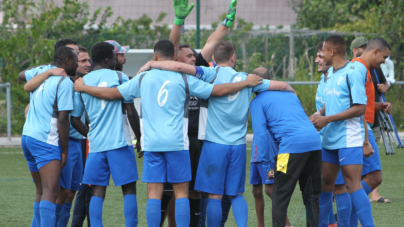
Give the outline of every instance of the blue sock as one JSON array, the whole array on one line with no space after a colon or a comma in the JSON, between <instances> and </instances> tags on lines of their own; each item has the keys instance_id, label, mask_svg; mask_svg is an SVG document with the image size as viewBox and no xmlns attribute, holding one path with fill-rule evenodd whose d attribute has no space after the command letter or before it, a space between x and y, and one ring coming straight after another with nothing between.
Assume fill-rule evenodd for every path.
<instances>
[{"instance_id":1,"label":"blue sock","mask_svg":"<svg viewBox=\"0 0 404 227\"><path fill-rule=\"evenodd\" d=\"M207 214L207 226L213 227L217 227L221 225L220 224L222 219L222 211L221 200L209 198L206 212Z\"/></svg>"},{"instance_id":2,"label":"blue sock","mask_svg":"<svg viewBox=\"0 0 404 227\"><path fill-rule=\"evenodd\" d=\"M348 192L344 193L335 195L336 202L337 208L338 221L338 225L345 226L349 226L350 216L351 216L352 204L349 193Z\"/></svg>"},{"instance_id":3,"label":"blue sock","mask_svg":"<svg viewBox=\"0 0 404 227\"><path fill-rule=\"evenodd\" d=\"M364 190L367 196L368 195L374 190L372 189L371 189L369 185L364 181L362 179L361 183Z\"/></svg>"},{"instance_id":4,"label":"blue sock","mask_svg":"<svg viewBox=\"0 0 404 227\"><path fill-rule=\"evenodd\" d=\"M330 192L326 192L322 191L319 197L320 214L319 221L319 227L328 227L328 222L329 214L332 210L332 191Z\"/></svg>"},{"instance_id":5,"label":"blue sock","mask_svg":"<svg viewBox=\"0 0 404 227\"><path fill-rule=\"evenodd\" d=\"M55 226L55 222L56 216L55 218L56 209L56 205L50 201L42 200L40 203L40 215L41 227Z\"/></svg>"},{"instance_id":6,"label":"blue sock","mask_svg":"<svg viewBox=\"0 0 404 227\"><path fill-rule=\"evenodd\" d=\"M38 202L34 202L33 209L34 209L34 213L31 225L31 227L40 227L40 211L39 207L40 203Z\"/></svg>"},{"instance_id":7,"label":"blue sock","mask_svg":"<svg viewBox=\"0 0 404 227\"><path fill-rule=\"evenodd\" d=\"M245 227L247 226L248 218L248 206L246 201L243 195L238 194L237 196L231 198L231 202L233 209L233 213L237 226L243 227L244 225Z\"/></svg>"},{"instance_id":8,"label":"blue sock","mask_svg":"<svg viewBox=\"0 0 404 227\"><path fill-rule=\"evenodd\" d=\"M96 196L92 196L91 199L90 203L89 212L91 226L103 226L102 219L102 215L103 205L104 199L100 197Z\"/></svg>"},{"instance_id":9,"label":"blue sock","mask_svg":"<svg viewBox=\"0 0 404 227\"><path fill-rule=\"evenodd\" d=\"M126 225L126 227L136 227L138 224L138 211L136 195L134 194L128 194L124 196L124 213Z\"/></svg>"},{"instance_id":10,"label":"blue sock","mask_svg":"<svg viewBox=\"0 0 404 227\"><path fill-rule=\"evenodd\" d=\"M55 225L56 226L59 221L61 213L63 206L64 205L56 204L55 203L56 207L55 218L56 216Z\"/></svg>"},{"instance_id":11,"label":"blue sock","mask_svg":"<svg viewBox=\"0 0 404 227\"><path fill-rule=\"evenodd\" d=\"M363 227L374 226L373 218L371 209L371 205L368 197L364 189L359 189L351 194L351 199L353 202L356 209L358 218L359 218L360 222Z\"/></svg>"},{"instance_id":12,"label":"blue sock","mask_svg":"<svg viewBox=\"0 0 404 227\"><path fill-rule=\"evenodd\" d=\"M190 209L189 200L190 199L186 198L175 199L175 215L176 225L179 227L189 227L190 223Z\"/></svg>"},{"instance_id":13,"label":"blue sock","mask_svg":"<svg viewBox=\"0 0 404 227\"><path fill-rule=\"evenodd\" d=\"M161 218L161 200L155 199L148 199L147 202L146 212L147 226L150 227L158 227L160 226Z\"/></svg>"},{"instance_id":14,"label":"blue sock","mask_svg":"<svg viewBox=\"0 0 404 227\"><path fill-rule=\"evenodd\" d=\"M331 211L329 214L329 218L328 221L329 219L329 224L335 224L336 222L334 212L332 208Z\"/></svg>"},{"instance_id":15,"label":"blue sock","mask_svg":"<svg viewBox=\"0 0 404 227\"><path fill-rule=\"evenodd\" d=\"M350 219L349 227L357 227L358 225L358 219L357 212L353 201L351 198L352 208Z\"/></svg>"},{"instance_id":16,"label":"blue sock","mask_svg":"<svg viewBox=\"0 0 404 227\"><path fill-rule=\"evenodd\" d=\"M67 227L70 216L71 206L72 208L72 203L69 203L65 202L65 203L60 214L60 218L58 222L56 223L58 227Z\"/></svg>"}]
</instances>

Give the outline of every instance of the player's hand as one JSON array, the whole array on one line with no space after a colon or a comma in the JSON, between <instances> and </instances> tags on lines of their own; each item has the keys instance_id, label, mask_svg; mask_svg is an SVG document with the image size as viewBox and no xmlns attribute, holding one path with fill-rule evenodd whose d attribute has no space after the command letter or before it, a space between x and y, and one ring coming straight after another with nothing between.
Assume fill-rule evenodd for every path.
<instances>
[{"instance_id":1,"label":"player's hand","mask_svg":"<svg viewBox=\"0 0 404 227\"><path fill-rule=\"evenodd\" d=\"M246 79L246 83L247 82L249 87L252 87L263 83L262 78L254 74L249 74Z\"/></svg>"},{"instance_id":2,"label":"player's hand","mask_svg":"<svg viewBox=\"0 0 404 227\"><path fill-rule=\"evenodd\" d=\"M148 62L143 66L142 66L138 72L137 71L137 75L142 72L147 71L151 69L150 65L150 61Z\"/></svg>"},{"instance_id":3,"label":"player's hand","mask_svg":"<svg viewBox=\"0 0 404 227\"><path fill-rule=\"evenodd\" d=\"M66 76L64 77L68 76L64 69L62 68L51 68L53 69L49 69L49 71L50 75L57 76Z\"/></svg>"},{"instance_id":4,"label":"player's hand","mask_svg":"<svg viewBox=\"0 0 404 227\"><path fill-rule=\"evenodd\" d=\"M136 143L136 147L138 155L138 159L139 158L143 157L144 152L142 150L140 141L139 139Z\"/></svg>"},{"instance_id":5,"label":"player's hand","mask_svg":"<svg viewBox=\"0 0 404 227\"><path fill-rule=\"evenodd\" d=\"M77 92L83 92L84 90L85 84L83 79L81 78L79 78L75 81L74 86L74 90Z\"/></svg>"},{"instance_id":6,"label":"player's hand","mask_svg":"<svg viewBox=\"0 0 404 227\"><path fill-rule=\"evenodd\" d=\"M64 151L61 155L61 169L63 169L65 167L67 159L67 153L64 153Z\"/></svg>"},{"instance_id":7,"label":"player's hand","mask_svg":"<svg viewBox=\"0 0 404 227\"><path fill-rule=\"evenodd\" d=\"M229 7L228 12L228 13L225 19L222 23L223 25L230 28L234 21L236 16L237 4L237 0L232 0Z\"/></svg>"},{"instance_id":8,"label":"player's hand","mask_svg":"<svg viewBox=\"0 0 404 227\"><path fill-rule=\"evenodd\" d=\"M329 122L328 123L328 118L324 116L316 116L318 117L314 120L313 124L316 128L319 131L326 126Z\"/></svg>"},{"instance_id":9,"label":"player's hand","mask_svg":"<svg viewBox=\"0 0 404 227\"><path fill-rule=\"evenodd\" d=\"M378 90L382 93L386 93L388 89L388 88L389 87L384 84L378 84L377 86Z\"/></svg>"},{"instance_id":10,"label":"player's hand","mask_svg":"<svg viewBox=\"0 0 404 227\"><path fill-rule=\"evenodd\" d=\"M390 114L391 114L392 110L392 106L391 103L387 102L383 102L385 103L382 103L382 106L385 113Z\"/></svg>"},{"instance_id":11,"label":"player's hand","mask_svg":"<svg viewBox=\"0 0 404 227\"><path fill-rule=\"evenodd\" d=\"M267 173L269 180L271 180L275 178L274 174L274 170L272 168L271 170L267 172Z\"/></svg>"},{"instance_id":12,"label":"player's hand","mask_svg":"<svg viewBox=\"0 0 404 227\"><path fill-rule=\"evenodd\" d=\"M174 4L175 18L174 23L179 26L184 24L184 21L186 17L190 14L195 5L194 3L188 5L188 0L174 0L173 3Z\"/></svg>"},{"instance_id":13,"label":"player's hand","mask_svg":"<svg viewBox=\"0 0 404 227\"><path fill-rule=\"evenodd\" d=\"M314 122L317 118L317 117L322 115L318 112L315 113L309 117L309 119L313 124Z\"/></svg>"},{"instance_id":14,"label":"player's hand","mask_svg":"<svg viewBox=\"0 0 404 227\"><path fill-rule=\"evenodd\" d=\"M370 143L365 141L363 145L363 154L365 158L367 158L373 155L374 153L374 151Z\"/></svg>"}]
</instances>

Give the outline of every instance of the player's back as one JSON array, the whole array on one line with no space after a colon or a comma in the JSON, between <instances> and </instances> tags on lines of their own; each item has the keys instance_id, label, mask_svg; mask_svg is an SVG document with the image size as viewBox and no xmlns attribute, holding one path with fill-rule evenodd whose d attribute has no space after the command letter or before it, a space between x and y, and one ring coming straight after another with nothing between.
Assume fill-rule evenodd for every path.
<instances>
[{"instance_id":1,"label":"player's back","mask_svg":"<svg viewBox=\"0 0 404 227\"><path fill-rule=\"evenodd\" d=\"M94 97L85 93L76 93L75 98L81 99L89 118L89 130L90 152L98 152L116 149L127 146L124 134L122 112L122 100L105 100ZM112 88L120 85L119 77L116 71L108 69L100 69L92 72L83 77L84 83L89 86L102 87L107 87ZM123 81L127 81L129 79L124 75ZM76 104L75 108L74 112L76 112Z\"/></svg>"},{"instance_id":2,"label":"player's back","mask_svg":"<svg viewBox=\"0 0 404 227\"><path fill-rule=\"evenodd\" d=\"M263 83L254 87L247 87L232 95L220 97L210 97L209 100L207 118L205 140L221 144L230 145L236 145L245 144L245 135L247 131L247 126L248 110L252 92L266 91L269 87L269 81L265 79ZM220 67L216 78L212 84L217 85L227 83L234 83L246 80L247 74L243 72L237 72L233 69L229 67Z\"/></svg>"},{"instance_id":3,"label":"player's back","mask_svg":"<svg viewBox=\"0 0 404 227\"><path fill-rule=\"evenodd\" d=\"M51 76L43 82L37 89L30 93L30 105L27 118L23 130L23 135L29 136L46 143L58 146L58 142L59 138L57 126L58 115L58 111L72 110L73 106L73 84L69 77L55 76ZM37 68L35 75L45 72L50 68L55 68L54 66L50 67Z\"/></svg>"},{"instance_id":4,"label":"player's back","mask_svg":"<svg viewBox=\"0 0 404 227\"><path fill-rule=\"evenodd\" d=\"M251 103L251 108L259 109L261 108L265 115L267 124L268 130L273 136L276 141L279 142L279 152L297 153L322 149L321 148L320 136L315 128L308 118L297 96L291 92L277 91L268 91L258 94Z\"/></svg>"}]
</instances>

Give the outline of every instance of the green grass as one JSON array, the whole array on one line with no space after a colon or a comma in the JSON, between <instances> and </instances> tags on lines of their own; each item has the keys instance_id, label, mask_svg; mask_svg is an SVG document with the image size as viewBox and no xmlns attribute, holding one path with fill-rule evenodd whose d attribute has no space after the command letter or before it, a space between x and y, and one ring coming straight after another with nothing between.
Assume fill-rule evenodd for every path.
<instances>
[{"instance_id":1,"label":"green grass","mask_svg":"<svg viewBox=\"0 0 404 227\"><path fill-rule=\"evenodd\" d=\"M28 226L30 225L33 212L32 209L35 192L35 187L31 180L29 171L23 154L21 148L0 148L0 226L4 227L9 226ZM373 214L376 226L401 226L404 220L403 209L404 211L404 180L402 174L402 169L404 157L404 150L397 150L394 156L385 156L383 145L379 146L381 155L383 170L383 183L379 190L381 194L393 202L390 204L372 204ZM107 193L103 211L103 221L105 226L124 226L123 203L122 193L120 188L114 186L111 178L111 186L107 188ZM300 195L300 190L296 188L289 207L288 214L293 226L304 226L305 214ZM137 185L138 196L139 220L139 226L147 226L145 214L147 196L146 192L147 188L145 183L139 181ZM249 183L249 164L248 162L245 199L246 198L249 208L249 226L256 226L256 220L254 204L254 200ZM271 204L270 199L266 197L266 226L271 226ZM236 226L232 212L226 226ZM142 160L138 160L139 177L141 178Z\"/></svg>"}]
</instances>

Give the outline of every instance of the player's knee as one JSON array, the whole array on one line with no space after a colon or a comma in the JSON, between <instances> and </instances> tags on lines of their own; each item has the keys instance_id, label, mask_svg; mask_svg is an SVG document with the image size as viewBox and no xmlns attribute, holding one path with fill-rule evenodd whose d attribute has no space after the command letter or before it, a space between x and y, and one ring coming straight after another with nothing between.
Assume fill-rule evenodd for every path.
<instances>
[{"instance_id":1,"label":"player's knee","mask_svg":"<svg viewBox=\"0 0 404 227\"><path fill-rule=\"evenodd\" d=\"M257 198L262 197L262 185L253 185L252 190L252 191L254 198Z\"/></svg>"},{"instance_id":2,"label":"player's knee","mask_svg":"<svg viewBox=\"0 0 404 227\"><path fill-rule=\"evenodd\" d=\"M271 199L272 197L272 188L266 187L265 190L266 195L270 197Z\"/></svg>"},{"instance_id":3,"label":"player's knee","mask_svg":"<svg viewBox=\"0 0 404 227\"><path fill-rule=\"evenodd\" d=\"M124 185L123 184L121 188L122 188L123 195L132 194L136 194L136 182L134 182Z\"/></svg>"}]
</instances>

